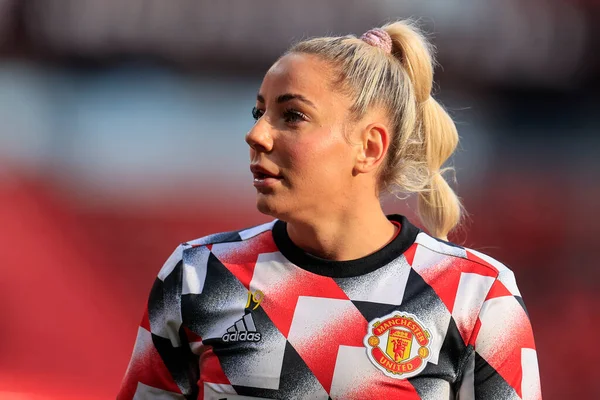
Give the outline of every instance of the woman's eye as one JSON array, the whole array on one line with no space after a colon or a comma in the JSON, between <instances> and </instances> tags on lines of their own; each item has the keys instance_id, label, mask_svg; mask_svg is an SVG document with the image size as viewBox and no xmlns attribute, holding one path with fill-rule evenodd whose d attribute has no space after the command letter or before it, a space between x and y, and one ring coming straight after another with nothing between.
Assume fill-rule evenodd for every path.
<instances>
[{"instance_id":1,"label":"woman's eye","mask_svg":"<svg viewBox=\"0 0 600 400\"><path fill-rule=\"evenodd\" d=\"M263 116L264 112L265 111L260 110L255 107L253 107L252 110L252 115L255 121L257 121Z\"/></svg>"},{"instance_id":2,"label":"woman's eye","mask_svg":"<svg viewBox=\"0 0 600 400\"><path fill-rule=\"evenodd\" d=\"M307 119L306 115L301 112L291 109L289 109L284 112L284 119L286 123L297 123L302 121L306 121Z\"/></svg>"}]
</instances>

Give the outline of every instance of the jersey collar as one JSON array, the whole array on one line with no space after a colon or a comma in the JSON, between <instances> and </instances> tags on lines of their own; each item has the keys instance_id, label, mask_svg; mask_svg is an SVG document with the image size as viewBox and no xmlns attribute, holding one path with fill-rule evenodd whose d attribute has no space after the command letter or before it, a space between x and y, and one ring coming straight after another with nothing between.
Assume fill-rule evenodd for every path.
<instances>
[{"instance_id":1,"label":"jersey collar","mask_svg":"<svg viewBox=\"0 0 600 400\"><path fill-rule=\"evenodd\" d=\"M272 233L276 245L283 256L297 266L310 272L321 275L336 278L343 278L363 275L374 271L388 264L401 255L414 243L420 230L409 222L406 217L399 215L387 215L388 219L401 224L400 232L391 242L376 252L358 259L345 261L334 261L317 257L306 252L294 244L288 235L286 222L279 220L275 222Z\"/></svg>"}]
</instances>

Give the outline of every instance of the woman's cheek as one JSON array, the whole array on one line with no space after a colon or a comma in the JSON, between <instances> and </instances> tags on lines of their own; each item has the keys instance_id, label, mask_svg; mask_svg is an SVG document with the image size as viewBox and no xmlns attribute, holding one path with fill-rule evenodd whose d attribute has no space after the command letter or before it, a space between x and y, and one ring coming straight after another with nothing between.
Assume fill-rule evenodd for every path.
<instances>
[{"instance_id":1,"label":"woman's cheek","mask_svg":"<svg viewBox=\"0 0 600 400\"><path fill-rule=\"evenodd\" d=\"M348 146L344 139L340 138L328 131L319 131L305 137L287 145L284 150L286 158L287 167L303 174L301 175L310 175L317 173L322 176L330 174L343 167L348 155Z\"/></svg>"},{"instance_id":2,"label":"woman's cheek","mask_svg":"<svg viewBox=\"0 0 600 400\"><path fill-rule=\"evenodd\" d=\"M288 162L290 167L301 170L309 169L314 160L318 158L320 151L318 143L313 143L312 141L305 140L296 142L292 145L288 146L286 150Z\"/></svg>"}]
</instances>

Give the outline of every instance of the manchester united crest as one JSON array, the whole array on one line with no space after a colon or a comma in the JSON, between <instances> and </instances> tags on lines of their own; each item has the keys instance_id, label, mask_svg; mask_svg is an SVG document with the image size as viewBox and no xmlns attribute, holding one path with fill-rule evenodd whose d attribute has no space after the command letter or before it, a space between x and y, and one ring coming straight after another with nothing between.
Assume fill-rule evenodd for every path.
<instances>
[{"instance_id":1,"label":"manchester united crest","mask_svg":"<svg viewBox=\"0 0 600 400\"><path fill-rule=\"evenodd\" d=\"M403 312L395 312L380 318L374 319L369 324L368 331L364 341L370 361L386 375L393 378L402 379L412 377L423 370L430 356L430 349L433 338L431 333L415 315Z\"/></svg>"}]
</instances>

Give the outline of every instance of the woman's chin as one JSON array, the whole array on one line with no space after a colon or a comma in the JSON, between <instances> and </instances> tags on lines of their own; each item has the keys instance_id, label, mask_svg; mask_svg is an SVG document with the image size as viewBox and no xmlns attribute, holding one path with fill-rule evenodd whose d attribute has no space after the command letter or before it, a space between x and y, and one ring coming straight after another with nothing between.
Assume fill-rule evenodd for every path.
<instances>
[{"instance_id":1,"label":"woman's chin","mask_svg":"<svg viewBox=\"0 0 600 400\"><path fill-rule=\"evenodd\" d=\"M257 192L256 208L257 207L258 211L262 213L276 218L281 213L277 211L281 208L277 206L277 199L273 198L276 196L269 195L265 195Z\"/></svg>"}]
</instances>

